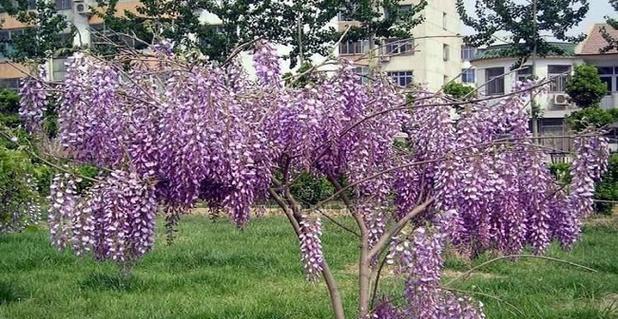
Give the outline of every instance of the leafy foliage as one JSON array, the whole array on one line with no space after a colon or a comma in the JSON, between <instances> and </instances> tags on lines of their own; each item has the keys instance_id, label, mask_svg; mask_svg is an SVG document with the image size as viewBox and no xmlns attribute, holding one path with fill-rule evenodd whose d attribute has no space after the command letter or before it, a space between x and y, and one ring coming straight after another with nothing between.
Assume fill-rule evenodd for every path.
<instances>
[{"instance_id":1,"label":"leafy foliage","mask_svg":"<svg viewBox=\"0 0 618 319\"><path fill-rule=\"evenodd\" d=\"M618 201L618 154L614 154L609 158L608 167L608 172L604 175L602 179L597 186L595 192L595 198L602 200L609 201ZM597 202L595 205L595 211L605 214L611 214L613 208L616 204L610 203Z\"/></svg>"},{"instance_id":2,"label":"leafy foliage","mask_svg":"<svg viewBox=\"0 0 618 319\"><path fill-rule=\"evenodd\" d=\"M0 144L0 233L21 231L26 227L34 224L40 219L40 200L35 181L35 170L28 156L24 152L17 150L10 150Z\"/></svg>"},{"instance_id":3,"label":"leafy foliage","mask_svg":"<svg viewBox=\"0 0 618 319\"><path fill-rule=\"evenodd\" d=\"M136 14L128 11L119 15L116 8L119 0L100 0L99 5L105 10L98 10L97 14L104 19L106 27L113 32L130 35L139 39L139 45L146 43L153 43L162 38L169 39L177 44L177 50L199 53L221 62L226 60L236 47L259 38L290 47L291 51L289 55L291 66L295 66L301 56L308 57L314 54L329 55L333 44L340 38L341 33L328 24L340 14L360 23L352 25L346 39L351 40L394 37L409 38L413 27L423 20L418 15L426 5L426 0L421 1L409 10L399 10L399 0L363 1L336 0L282 1L256 1L250 0L218 1L197 1L188 6L182 2L164 2L153 0L141 0ZM221 24L205 24L201 19L202 12L210 12ZM102 46L107 52L115 50L113 46Z\"/></svg>"},{"instance_id":4,"label":"leafy foliage","mask_svg":"<svg viewBox=\"0 0 618 319\"><path fill-rule=\"evenodd\" d=\"M25 0L0 0L0 8L27 26L20 34L14 33L11 38L2 40L5 45L1 46L2 54L16 61L32 60L41 62L48 58L55 57L64 54L72 50L73 44L73 40L72 36L75 31L74 27L69 25L65 16L57 12L54 1L36 0L33 7L33 1ZM65 32L68 28L69 32Z\"/></svg>"},{"instance_id":5,"label":"leafy foliage","mask_svg":"<svg viewBox=\"0 0 618 319\"><path fill-rule=\"evenodd\" d=\"M476 0L474 14L469 14L466 9L464 0L457 0L457 9L465 25L474 29L477 33L465 37L464 41L470 45L477 47L491 44L497 41L496 33L507 31L508 42L512 43L509 54L520 58L514 67L524 64L535 50L539 56L543 57L553 52L560 54L565 52L561 48L553 45L542 37L542 34L549 33L559 40L574 42L578 42L583 39L583 35L575 36L569 36L567 32L582 21L589 9L588 0L537 0L537 12L533 12L534 6L529 2L523 2L512 0L497 1L493 0ZM535 27L535 15L537 23Z\"/></svg>"},{"instance_id":6,"label":"leafy foliage","mask_svg":"<svg viewBox=\"0 0 618 319\"><path fill-rule=\"evenodd\" d=\"M608 31L606 27L602 27L600 31L604 39L607 41L607 45L601 49L601 53L608 52L615 49L618 49L618 39L614 38ZM606 21L609 26L615 30L618 29L618 20L608 16ZM615 11L618 11L618 0L609 0L610 5L611 4Z\"/></svg>"},{"instance_id":7,"label":"leafy foliage","mask_svg":"<svg viewBox=\"0 0 618 319\"><path fill-rule=\"evenodd\" d=\"M577 111L570 114L566 117L566 122L570 128L578 132L584 131L588 128L601 128L618 121L618 110L616 109L605 110L598 107L589 107L582 110Z\"/></svg>"},{"instance_id":8,"label":"leafy foliage","mask_svg":"<svg viewBox=\"0 0 618 319\"><path fill-rule=\"evenodd\" d=\"M568 81L566 85L566 92L576 104L580 108L594 107L599 105L600 102L607 92L607 86L601 79L595 66L583 64L584 65L578 65L575 69L574 74Z\"/></svg>"},{"instance_id":9,"label":"leafy foliage","mask_svg":"<svg viewBox=\"0 0 618 319\"><path fill-rule=\"evenodd\" d=\"M472 93L475 91L475 87L455 82L449 82L443 89L444 93L449 95L457 99L469 99L474 97Z\"/></svg>"}]
</instances>

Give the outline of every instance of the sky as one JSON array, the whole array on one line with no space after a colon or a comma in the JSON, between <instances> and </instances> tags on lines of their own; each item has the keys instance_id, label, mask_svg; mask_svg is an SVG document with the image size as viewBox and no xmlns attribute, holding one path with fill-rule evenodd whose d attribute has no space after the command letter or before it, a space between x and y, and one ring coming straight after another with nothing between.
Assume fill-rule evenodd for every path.
<instances>
[{"instance_id":1,"label":"sky","mask_svg":"<svg viewBox=\"0 0 618 319\"><path fill-rule=\"evenodd\" d=\"M590 9L585 19L576 27L572 30L572 34L586 33L592 24L595 23L604 22L604 16L608 15L613 16L617 16L618 14L614 10L609 3L609 0L589 0L590 5ZM477 0L465 0L466 4L469 8L474 8L474 4ZM466 30L466 33L470 33L470 30Z\"/></svg>"}]
</instances>

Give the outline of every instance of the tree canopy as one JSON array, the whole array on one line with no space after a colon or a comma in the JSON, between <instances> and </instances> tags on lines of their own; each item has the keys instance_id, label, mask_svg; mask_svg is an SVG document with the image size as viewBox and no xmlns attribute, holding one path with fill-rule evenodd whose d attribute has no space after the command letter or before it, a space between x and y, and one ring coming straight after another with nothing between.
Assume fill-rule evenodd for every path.
<instances>
[{"instance_id":1,"label":"tree canopy","mask_svg":"<svg viewBox=\"0 0 618 319\"><path fill-rule=\"evenodd\" d=\"M566 92L578 107L582 108L598 106L604 96L607 94L608 90L606 83L601 80L597 69L598 68L592 65L582 64L584 65L578 65L575 69L574 74L568 81L566 85Z\"/></svg>"},{"instance_id":2,"label":"tree canopy","mask_svg":"<svg viewBox=\"0 0 618 319\"><path fill-rule=\"evenodd\" d=\"M509 54L519 57L517 65L521 65L535 52L542 57L552 52L563 53L562 49L553 45L542 36L547 33L559 40L577 42L583 39L583 35L575 36L568 35L568 31L579 24L590 9L588 0L536 0L536 13L531 1L506 0L502 1L488 0L476 0L472 14L466 9L464 0L457 0L457 9L465 25L474 29L477 33L465 37L464 41L470 45L477 47L494 44L502 36L501 32L507 32L503 38L512 43Z\"/></svg>"}]
</instances>

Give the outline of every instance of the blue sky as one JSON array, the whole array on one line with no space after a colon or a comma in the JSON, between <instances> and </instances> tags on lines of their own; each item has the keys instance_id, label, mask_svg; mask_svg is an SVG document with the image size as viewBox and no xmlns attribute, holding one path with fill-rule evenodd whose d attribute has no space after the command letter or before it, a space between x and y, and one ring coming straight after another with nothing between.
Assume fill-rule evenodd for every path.
<instances>
[{"instance_id":1,"label":"blue sky","mask_svg":"<svg viewBox=\"0 0 618 319\"><path fill-rule=\"evenodd\" d=\"M595 23L604 21L604 16L609 15L617 16L618 15L610 5L608 0L589 0L590 5L590 9L587 16L577 27L573 29L573 33L584 33L588 31L589 26ZM476 1L474 0L464 0L469 8L473 8Z\"/></svg>"}]
</instances>

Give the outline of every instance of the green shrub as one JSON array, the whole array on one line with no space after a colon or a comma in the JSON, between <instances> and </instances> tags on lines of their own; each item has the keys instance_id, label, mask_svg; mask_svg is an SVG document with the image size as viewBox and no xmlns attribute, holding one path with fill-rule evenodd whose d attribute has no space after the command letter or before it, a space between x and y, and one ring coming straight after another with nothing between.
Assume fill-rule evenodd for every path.
<instances>
[{"instance_id":1,"label":"green shrub","mask_svg":"<svg viewBox=\"0 0 618 319\"><path fill-rule=\"evenodd\" d=\"M19 150L12 150L0 145L0 233L21 231L26 227L36 223L40 217L40 197L37 191L36 172L35 167L26 153Z\"/></svg>"},{"instance_id":2,"label":"green shrub","mask_svg":"<svg viewBox=\"0 0 618 319\"><path fill-rule=\"evenodd\" d=\"M571 129L575 131L580 132L588 128L599 128L618 121L618 109L605 110L598 107L589 107L572 113L566 117L566 122Z\"/></svg>"},{"instance_id":3,"label":"green shrub","mask_svg":"<svg viewBox=\"0 0 618 319\"><path fill-rule=\"evenodd\" d=\"M443 92L457 99L467 99L474 98L473 92L476 91L474 87L455 82L451 82L444 86Z\"/></svg>"},{"instance_id":4,"label":"green shrub","mask_svg":"<svg viewBox=\"0 0 618 319\"><path fill-rule=\"evenodd\" d=\"M607 93L607 86L600 78L596 67L591 65L584 64L576 67L573 77L567 82L566 89L566 93L568 94L578 107L585 108L598 106L601 100Z\"/></svg>"},{"instance_id":5,"label":"green shrub","mask_svg":"<svg viewBox=\"0 0 618 319\"><path fill-rule=\"evenodd\" d=\"M595 198L597 199L609 201L618 201L618 154L614 154L609 158L608 172L604 176L600 183L596 185ZM612 203L608 203L597 202L595 205L595 210L600 213L607 214L611 214L614 204Z\"/></svg>"},{"instance_id":6,"label":"green shrub","mask_svg":"<svg viewBox=\"0 0 618 319\"><path fill-rule=\"evenodd\" d=\"M323 200L334 194L334 188L325 177L317 177L309 173L304 172L300 176L291 187L291 191L294 196L301 201L302 205L305 206L313 205L317 203L321 200Z\"/></svg>"},{"instance_id":7,"label":"green shrub","mask_svg":"<svg viewBox=\"0 0 618 319\"><path fill-rule=\"evenodd\" d=\"M571 181L570 168L570 164L566 163L552 163L549 168L551 172L556 178L561 185L565 185L570 183Z\"/></svg>"}]
</instances>

